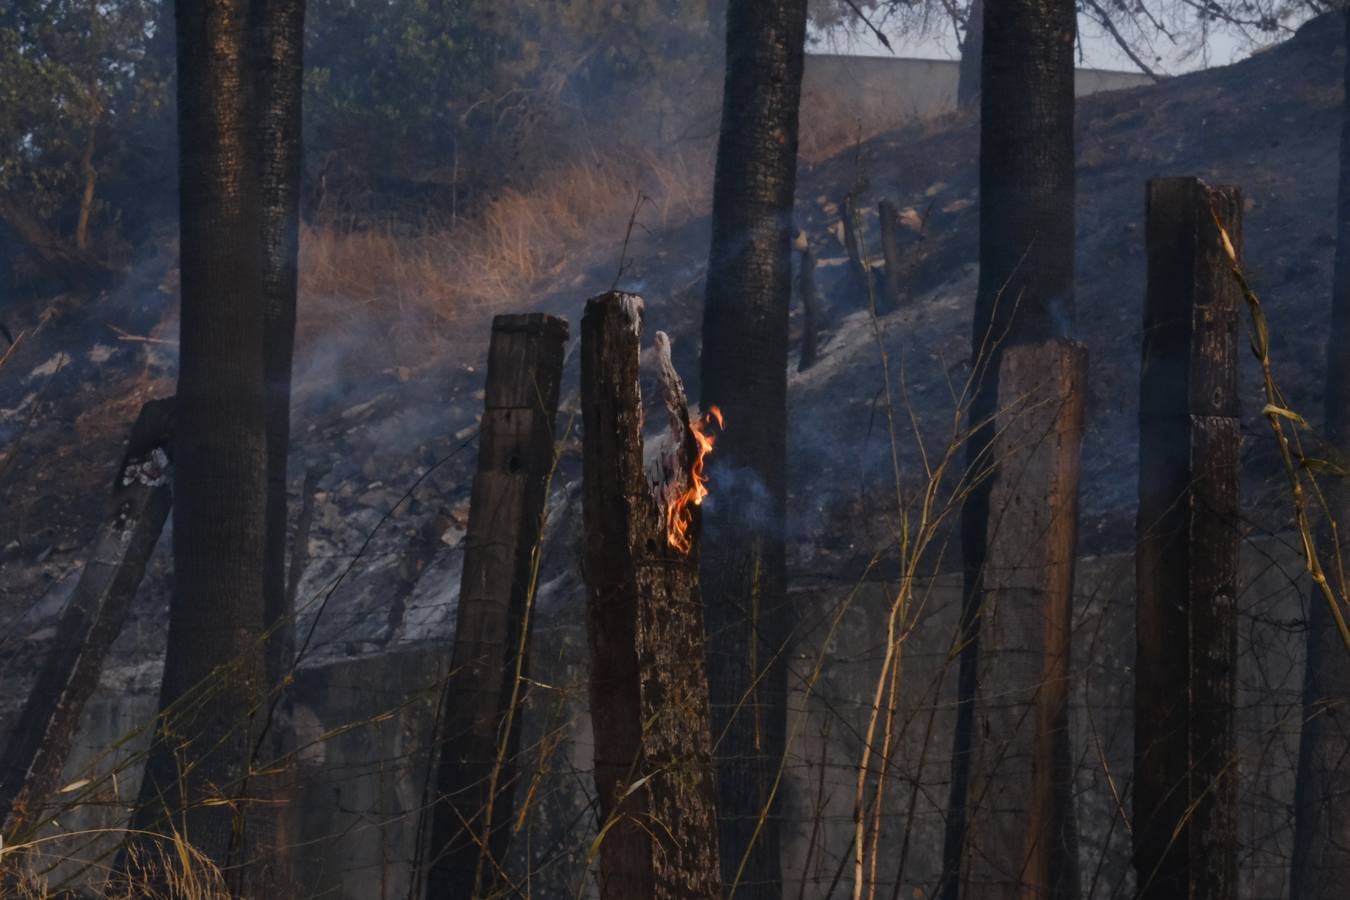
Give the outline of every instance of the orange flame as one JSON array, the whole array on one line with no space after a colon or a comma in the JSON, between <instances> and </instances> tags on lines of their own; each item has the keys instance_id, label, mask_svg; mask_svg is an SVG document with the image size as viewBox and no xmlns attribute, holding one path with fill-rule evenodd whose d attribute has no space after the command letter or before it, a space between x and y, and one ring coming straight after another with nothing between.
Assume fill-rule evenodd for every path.
<instances>
[{"instance_id":1,"label":"orange flame","mask_svg":"<svg viewBox=\"0 0 1350 900\"><path fill-rule=\"evenodd\" d=\"M723 414L718 406L712 405L698 420L689 426L696 442L697 453L690 467L690 486L669 505L667 512L667 536L669 545L681 553L688 553L692 548L693 541L690 532L692 521L692 507L699 506L708 494L707 479L703 471L705 458L713 451L715 436L707 430L714 421L720 431L724 426Z\"/></svg>"}]
</instances>

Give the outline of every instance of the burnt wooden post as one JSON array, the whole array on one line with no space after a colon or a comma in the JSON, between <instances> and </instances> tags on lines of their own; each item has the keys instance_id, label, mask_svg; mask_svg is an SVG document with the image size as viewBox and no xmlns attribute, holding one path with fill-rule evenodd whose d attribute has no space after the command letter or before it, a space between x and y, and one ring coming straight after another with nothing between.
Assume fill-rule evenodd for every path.
<instances>
[{"instance_id":1,"label":"burnt wooden post","mask_svg":"<svg viewBox=\"0 0 1350 900\"><path fill-rule=\"evenodd\" d=\"M603 900L721 898L701 596L698 577L697 519L692 520L688 550L682 550L671 541L667 525L672 499L688 489L697 448L682 387L669 360L669 342L658 332L656 344L671 426L669 448L658 457L659 471L651 475L644 467L639 359L643 304L637 296L611 292L589 300L582 324L581 364L585 545L584 567L588 591L588 629L591 651L590 702L595 752L594 769L604 831L600 846L600 895Z\"/></svg>"},{"instance_id":2,"label":"burnt wooden post","mask_svg":"<svg viewBox=\"0 0 1350 900\"><path fill-rule=\"evenodd\" d=\"M848 304L866 310L874 299L869 291L874 279L867 262L862 212L857 191L851 191L845 197L840 209L843 226L844 244L848 260Z\"/></svg>"},{"instance_id":3,"label":"burnt wooden post","mask_svg":"<svg viewBox=\"0 0 1350 900\"><path fill-rule=\"evenodd\" d=\"M983 599L980 608L977 691L975 700L976 742L969 804L964 897L983 898L1043 897L1069 900L1078 896L1076 819L1073 804L1073 763L1067 725L1080 448L1083 430L1087 353L1083 346L1065 338L1007 348L1002 356L999 374L1000 404L991 454L999 466L991 484Z\"/></svg>"},{"instance_id":4,"label":"burnt wooden post","mask_svg":"<svg viewBox=\"0 0 1350 900\"><path fill-rule=\"evenodd\" d=\"M905 294L902 273L902 265L897 232L898 213L894 205L888 199L879 202L880 240L884 263L884 288L882 294L884 301L884 312L899 308Z\"/></svg>"},{"instance_id":5,"label":"burnt wooden post","mask_svg":"<svg viewBox=\"0 0 1350 900\"><path fill-rule=\"evenodd\" d=\"M427 897L431 900L477 897L490 892L504 859L512 821L515 758L518 749L520 689L528 672L529 618L547 489L554 458L554 430L568 328L566 320L544 314L498 315L493 321L477 467L472 492L450 673L441 716L441 745L428 850Z\"/></svg>"},{"instance_id":6,"label":"burnt wooden post","mask_svg":"<svg viewBox=\"0 0 1350 900\"><path fill-rule=\"evenodd\" d=\"M11 837L32 823L43 801L57 788L85 704L96 689L106 654L119 633L171 507L170 457L173 428L173 397L145 403L133 427L127 449L114 481L109 517L100 529L70 601L58 624L55 648L51 650L26 701L0 763L0 833Z\"/></svg>"},{"instance_id":7,"label":"burnt wooden post","mask_svg":"<svg viewBox=\"0 0 1350 900\"><path fill-rule=\"evenodd\" d=\"M800 240L798 283L799 295L803 311L803 326L799 359L798 371L806 371L818 361L819 332L821 325L820 303L815 281L816 259L804 234Z\"/></svg>"},{"instance_id":8,"label":"burnt wooden post","mask_svg":"<svg viewBox=\"0 0 1350 900\"><path fill-rule=\"evenodd\" d=\"M1139 497L1136 562L1137 592L1134 805L1134 861L1141 898L1230 898L1236 895L1237 812L1233 714L1235 698L1239 412L1236 367L1237 318L1240 298L1211 216L1211 206L1240 247L1242 201L1237 188L1211 188L1193 177L1150 180L1146 199L1148 270L1141 380Z\"/></svg>"}]
</instances>

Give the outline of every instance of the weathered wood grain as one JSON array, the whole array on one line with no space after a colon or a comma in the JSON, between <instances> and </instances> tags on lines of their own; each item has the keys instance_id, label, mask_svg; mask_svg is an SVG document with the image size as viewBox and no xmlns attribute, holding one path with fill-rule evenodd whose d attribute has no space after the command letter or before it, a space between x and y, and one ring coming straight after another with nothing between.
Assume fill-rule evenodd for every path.
<instances>
[{"instance_id":1,"label":"weathered wood grain","mask_svg":"<svg viewBox=\"0 0 1350 900\"><path fill-rule=\"evenodd\" d=\"M975 898L1078 897L1076 818L1073 805L1073 762L1067 725L1077 508L1087 360L1084 346L1063 338L1041 343L1010 347L1003 355L999 372L1000 406L992 449L997 468L991 486L975 703L976 739L968 816L970 830L964 866L964 896Z\"/></svg>"},{"instance_id":2,"label":"weathered wood grain","mask_svg":"<svg viewBox=\"0 0 1350 900\"><path fill-rule=\"evenodd\" d=\"M636 296L612 292L590 300L582 323L582 378L585 565L592 664L590 694L595 750L595 774L605 828L600 848L600 887L602 900L720 898L721 892L702 610L697 557L697 517L693 549L683 554L667 541L662 485L653 485L643 462L642 403L638 372L643 303ZM694 448L682 386L669 363L669 346L658 334L658 350L672 429L671 460L661 471L686 480Z\"/></svg>"},{"instance_id":3,"label":"weathered wood grain","mask_svg":"<svg viewBox=\"0 0 1350 900\"><path fill-rule=\"evenodd\" d=\"M519 681L528 675L529 616L549 478L553 466L555 426L568 325L564 319L542 314L496 316L493 323L476 473L472 493L450 671L441 717L441 743L428 852L427 896L435 898L475 897L491 893L504 861L513 818L514 775L520 736Z\"/></svg>"},{"instance_id":4,"label":"weathered wood grain","mask_svg":"<svg viewBox=\"0 0 1350 900\"><path fill-rule=\"evenodd\" d=\"M84 707L95 691L107 653L120 631L171 507L170 462L174 400L169 398L145 403L133 427L124 460L114 480L109 516L98 532L78 582L56 630L56 640L23 707L0 764L0 834L16 835L40 813L43 802L56 790Z\"/></svg>"},{"instance_id":5,"label":"weathered wood grain","mask_svg":"<svg viewBox=\"0 0 1350 900\"><path fill-rule=\"evenodd\" d=\"M1140 898L1226 899L1236 896L1237 786L1234 745L1238 507L1239 403L1236 374L1238 290L1229 272L1210 210L1213 205L1236 244L1240 241L1242 201L1236 188L1211 188L1193 177L1149 181L1147 196L1148 279L1141 378L1139 507L1137 523L1136 700L1133 851Z\"/></svg>"}]
</instances>

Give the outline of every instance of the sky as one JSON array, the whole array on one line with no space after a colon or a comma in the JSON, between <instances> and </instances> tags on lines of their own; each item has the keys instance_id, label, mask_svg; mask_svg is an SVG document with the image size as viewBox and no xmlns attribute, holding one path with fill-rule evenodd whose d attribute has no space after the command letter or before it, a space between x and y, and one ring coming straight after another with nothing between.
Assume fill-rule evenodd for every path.
<instances>
[{"instance_id":1,"label":"sky","mask_svg":"<svg viewBox=\"0 0 1350 900\"><path fill-rule=\"evenodd\" d=\"M1178 74L1212 66L1226 65L1246 58L1253 50L1251 41L1230 30L1212 35L1208 48L1208 59L1197 56L1186 60L1164 41L1158 41L1155 48L1161 60L1145 60L1160 74ZM1080 67L1132 71L1139 71L1100 26L1080 15L1079 22L1082 59L1077 63ZM864 55L889 55L888 51L871 35L842 29L811 33L808 52L834 52ZM908 38L896 30L882 26L898 57L958 59L957 42L950 30L937 37ZM1274 43L1287 37L1288 32L1266 39L1268 43ZM1295 29L1301 20L1291 20L1285 25Z\"/></svg>"}]
</instances>

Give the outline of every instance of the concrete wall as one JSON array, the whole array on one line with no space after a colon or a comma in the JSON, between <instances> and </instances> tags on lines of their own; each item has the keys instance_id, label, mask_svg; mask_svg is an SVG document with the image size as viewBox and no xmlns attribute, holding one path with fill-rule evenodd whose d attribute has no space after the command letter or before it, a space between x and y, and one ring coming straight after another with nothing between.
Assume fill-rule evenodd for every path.
<instances>
[{"instance_id":1,"label":"concrete wall","mask_svg":"<svg viewBox=\"0 0 1350 900\"><path fill-rule=\"evenodd\" d=\"M305 669L296 688L300 746L297 865L308 896L347 900L406 898L425 793L434 712L446 659L441 643L423 643ZM857 587L799 585L793 597L804 618L804 636L792 652L790 744L783 788L784 868L792 896L823 899L838 876L834 896L848 895L853 801L863 732L882 652L885 619L896 585L868 580ZM1282 898L1292 837L1290 814L1299 728L1303 649L1302 618L1307 590L1295 544L1270 537L1244 545L1240 638L1239 754L1243 898ZM541 588L516 797L530 797L530 814L513 847L515 871L529 871L535 897L591 896L586 854L595 831L582 583L574 572L564 572ZM1133 557L1119 554L1079 560L1074 641L1073 727L1083 878L1097 880L1096 896L1128 895L1133 880L1127 822L1132 761ZM882 811L881 896L899 875L904 896L928 896L939 874L955 696L956 666L949 654L960 598L960 576L942 575L920 584L903 658L896 744ZM98 776L139 742L108 752L154 710L153 664L132 673L110 673L96 702L88 710L68 780ZM90 843L86 828L115 828L139 779L134 767L98 787L86 806L55 816L45 856L73 876L80 860L96 863L83 878L97 876L97 860L115 843L115 830Z\"/></svg>"},{"instance_id":2,"label":"concrete wall","mask_svg":"<svg viewBox=\"0 0 1350 900\"><path fill-rule=\"evenodd\" d=\"M957 61L821 54L808 54L803 81L803 100L805 111L827 102L864 121L900 121L912 117L930 117L955 110L959 65ZM1094 70L1077 70L1075 92L1080 96L1103 91L1135 87L1151 83L1151 79L1141 73Z\"/></svg>"}]
</instances>

